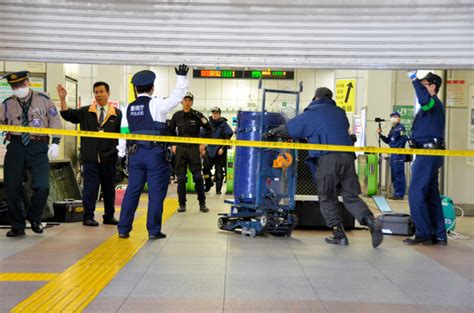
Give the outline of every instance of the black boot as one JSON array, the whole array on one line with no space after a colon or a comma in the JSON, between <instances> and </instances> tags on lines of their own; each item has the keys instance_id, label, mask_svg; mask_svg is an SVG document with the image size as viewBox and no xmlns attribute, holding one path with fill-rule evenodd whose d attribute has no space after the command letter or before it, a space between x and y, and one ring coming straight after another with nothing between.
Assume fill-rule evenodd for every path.
<instances>
[{"instance_id":1,"label":"black boot","mask_svg":"<svg viewBox=\"0 0 474 313\"><path fill-rule=\"evenodd\" d=\"M217 181L216 179L216 194L221 194L221 191L223 183L222 179L218 179Z\"/></svg>"},{"instance_id":2,"label":"black boot","mask_svg":"<svg viewBox=\"0 0 474 313\"><path fill-rule=\"evenodd\" d=\"M382 222L379 220L375 219L373 215L369 215L365 216L363 220L364 224L365 225L369 227L372 238L372 246L375 248L379 246L382 243L383 239L382 226Z\"/></svg>"},{"instance_id":3,"label":"black boot","mask_svg":"<svg viewBox=\"0 0 474 313\"><path fill-rule=\"evenodd\" d=\"M205 182L205 192L209 192L214 185L214 184L210 178L208 179L206 179Z\"/></svg>"},{"instance_id":4,"label":"black boot","mask_svg":"<svg viewBox=\"0 0 474 313\"><path fill-rule=\"evenodd\" d=\"M345 234L344 227L342 223L341 223L336 226L333 227L333 235L325 238L325 242L329 244L348 245L348 240Z\"/></svg>"}]
</instances>

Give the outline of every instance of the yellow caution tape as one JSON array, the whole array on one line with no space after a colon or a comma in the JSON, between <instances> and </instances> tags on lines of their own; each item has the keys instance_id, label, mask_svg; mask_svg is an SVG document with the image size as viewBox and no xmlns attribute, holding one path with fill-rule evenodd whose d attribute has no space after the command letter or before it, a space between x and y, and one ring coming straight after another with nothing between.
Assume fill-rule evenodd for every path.
<instances>
[{"instance_id":1,"label":"yellow caution tape","mask_svg":"<svg viewBox=\"0 0 474 313\"><path fill-rule=\"evenodd\" d=\"M406 154L436 156L467 157L474 157L474 150L446 150L424 149L398 148L380 148L371 146L363 147L336 145L311 144L307 143L281 142L260 141L238 140L231 140L204 138L165 136L133 134L122 134L105 132L58 129L0 125L0 131L13 132L18 133L27 132L35 134L68 136L113 139L121 139L162 142L168 142L186 144L200 144L213 145L236 146L262 148L279 149L316 150L342 152L360 152L390 154Z\"/></svg>"}]
</instances>

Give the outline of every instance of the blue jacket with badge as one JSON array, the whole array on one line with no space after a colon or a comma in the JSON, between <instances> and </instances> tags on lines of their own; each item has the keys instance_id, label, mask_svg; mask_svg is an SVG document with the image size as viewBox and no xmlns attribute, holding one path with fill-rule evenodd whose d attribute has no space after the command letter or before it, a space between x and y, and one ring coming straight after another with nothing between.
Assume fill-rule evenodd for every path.
<instances>
[{"instance_id":1,"label":"blue jacket with badge","mask_svg":"<svg viewBox=\"0 0 474 313\"><path fill-rule=\"evenodd\" d=\"M408 139L406 135L406 133L405 126L400 123L393 127L392 127L388 135L389 136L380 135L382 141L389 145L392 148L405 148L406 143Z\"/></svg>"},{"instance_id":2,"label":"blue jacket with badge","mask_svg":"<svg viewBox=\"0 0 474 313\"><path fill-rule=\"evenodd\" d=\"M440 100L436 95L432 96L429 93L426 87L422 85L420 80L416 79L412 82L415 89L418 100L421 107L415 117L411 133L411 139L418 145L431 142L435 139L439 139L444 140L445 134L445 110L444 106Z\"/></svg>"},{"instance_id":3,"label":"blue jacket with badge","mask_svg":"<svg viewBox=\"0 0 474 313\"><path fill-rule=\"evenodd\" d=\"M353 144L349 132L350 125L344 110L336 106L335 100L329 99L319 99L314 101L305 109L303 113L288 121L287 124L288 133L292 138L307 139L309 143L316 144L347 145L352 146ZM317 158L322 155L336 152L316 150L309 150L309 158Z\"/></svg>"}]
</instances>

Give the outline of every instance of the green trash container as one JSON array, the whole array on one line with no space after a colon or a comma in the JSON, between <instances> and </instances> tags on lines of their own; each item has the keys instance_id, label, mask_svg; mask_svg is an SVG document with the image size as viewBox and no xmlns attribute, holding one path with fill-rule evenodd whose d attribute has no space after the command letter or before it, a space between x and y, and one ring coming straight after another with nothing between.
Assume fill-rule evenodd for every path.
<instances>
[{"instance_id":1,"label":"green trash container","mask_svg":"<svg viewBox=\"0 0 474 313\"><path fill-rule=\"evenodd\" d=\"M234 150L232 149L228 149L227 152L226 173L226 194L231 194L233 193L234 185Z\"/></svg>"},{"instance_id":2,"label":"green trash container","mask_svg":"<svg viewBox=\"0 0 474 313\"><path fill-rule=\"evenodd\" d=\"M378 155L374 154L366 154L358 156L358 176L361 187L362 192L364 196L371 196L377 194L378 180Z\"/></svg>"},{"instance_id":3,"label":"green trash container","mask_svg":"<svg viewBox=\"0 0 474 313\"><path fill-rule=\"evenodd\" d=\"M449 197L445 196L441 196L441 200L442 204L443 212L445 223L445 227L446 231L454 231L456 227L456 219L455 206L453 200Z\"/></svg>"}]
</instances>

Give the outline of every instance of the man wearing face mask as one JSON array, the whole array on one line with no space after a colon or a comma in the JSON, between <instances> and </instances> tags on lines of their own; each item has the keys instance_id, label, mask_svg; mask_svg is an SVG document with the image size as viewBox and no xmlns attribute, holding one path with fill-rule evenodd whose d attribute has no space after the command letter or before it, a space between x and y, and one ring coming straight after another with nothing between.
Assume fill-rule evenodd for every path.
<instances>
[{"instance_id":1,"label":"man wearing face mask","mask_svg":"<svg viewBox=\"0 0 474 313\"><path fill-rule=\"evenodd\" d=\"M34 233L43 233L41 218L49 193L49 162L48 155L53 158L58 157L59 151L60 136L52 136L52 144L48 147L50 140L49 136L42 134L9 132L7 136L8 143L4 166L4 177L8 209L11 222L11 229L5 236L10 237L25 236L25 219L30 222ZM62 128L61 122L57 108L47 94L31 90L27 71L6 74L2 78L7 80L13 92L12 96L4 100L0 108L0 123L6 125L45 128ZM23 194L23 179L27 169L31 170L32 181L31 185L33 192L29 212L25 214Z\"/></svg>"},{"instance_id":2,"label":"man wearing face mask","mask_svg":"<svg viewBox=\"0 0 474 313\"><path fill-rule=\"evenodd\" d=\"M407 244L414 245L420 244L427 245L447 245L447 237L441 200L440 196L438 179L439 171L443 164L443 156L433 156L417 155L413 163L409 191L409 205L416 229L414 238L408 238L403 241ZM414 119L410 144L411 148L434 149L445 149L445 107L437 95L442 83L441 77L430 72L422 79L417 79L417 71L410 71L406 74L412 81L420 107Z\"/></svg>"},{"instance_id":3,"label":"man wearing face mask","mask_svg":"<svg viewBox=\"0 0 474 313\"><path fill-rule=\"evenodd\" d=\"M394 190L394 195L389 199L396 200L403 200L406 190L405 163L406 155L391 154L390 159L391 177ZM406 135L405 126L400 123L400 114L397 112L393 112L390 116L390 120L392 124L392 127L388 135L389 136L383 136L381 128L378 129L378 133L382 141L389 145L392 148L405 148L406 143L408 139Z\"/></svg>"}]
</instances>

